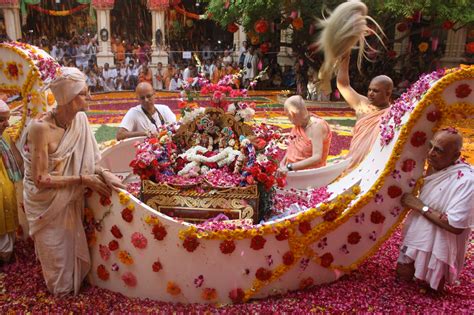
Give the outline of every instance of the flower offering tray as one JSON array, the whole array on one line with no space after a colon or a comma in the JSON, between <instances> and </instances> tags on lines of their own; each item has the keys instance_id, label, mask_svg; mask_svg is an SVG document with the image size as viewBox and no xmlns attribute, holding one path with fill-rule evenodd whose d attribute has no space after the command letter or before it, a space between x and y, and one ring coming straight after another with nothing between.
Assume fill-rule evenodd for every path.
<instances>
[{"instance_id":1,"label":"flower offering tray","mask_svg":"<svg viewBox=\"0 0 474 315\"><path fill-rule=\"evenodd\" d=\"M154 209L171 217L177 218L189 222L202 222L222 214L226 215L229 219L234 220L252 219L253 223L258 223L259 213L258 209L259 203L259 196L257 185L253 185L242 187L227 188L223 189L207 186L198 186L182 188L173 187L166 184L158 184L148 180L142 181L142 201Z\"/></svg>"}]
</instances>

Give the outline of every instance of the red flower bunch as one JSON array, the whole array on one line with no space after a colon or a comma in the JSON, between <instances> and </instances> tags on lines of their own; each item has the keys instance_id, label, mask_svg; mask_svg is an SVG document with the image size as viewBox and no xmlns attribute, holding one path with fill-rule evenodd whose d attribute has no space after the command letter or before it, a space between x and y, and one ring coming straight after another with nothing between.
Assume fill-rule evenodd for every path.
<instances>
[{"instance_id":1,"label":"red flower bunch","mask_svg":"<svg viewBox=\"0 0 474 315\"><path fill-rule=\"evenodd\" d=\"M279 232L279 233L275 235L275 238L279 241L287 240L289 237L289 232L287 228L282 228Z\"/></svg>"},{"instance_id":2,"label":"red flower bunch","mask_svg":"<svg viewBox=\"0 0 474 315\"><path fill-rule=\"evenodd\" d=\"M375 224L382 224L385 220L385 216L380 212L376 210L371 213L371 222Z\"/></svg>"},{"instance_id":3,"label":"red flower bunch","mask_svg":"<svg viewBox=\"0 0 474 315\"><path fill-rule=\"evenodd\" d=\"M110 275L108 271L107 271L105 266L101 264L97 267L97 274L99 278L100 279L104 281L108 280Z\"/></svg>"},{"instance_id":4,"label":"red flower bunch","mask_svg":"<svg viewBox=\"0 0 474 315\"><path fill-rule=\"evenodd\" d=\"M128 222L128 223L132 222L133 218L133 212L128 208L124 208L121 213L121 215L124 221Z\"/></svg>"},{"instance_id":5,"label":"red flower bunch","mask_svg":"<svg viewBox=\"0 0 474 315\"><path fill-rule=\"evenodd\" d=\"M231 23L227 25L227 31L233 33L237 32L239 29L239 28L235 23Z\"/></svg>"},{"instance_id":6,"label":"red flower bunch","mask_svg":"<svg viewBox=\"0 0 474 315\"><path fill-rule=\"evenodd\" d=\"M308 233L311 229L311 225L310 222L306 221L301 221L298 226L298 230L303 234L304 234Z\"/></svg>"},{"instance_id":7,"label":"red flower bunch","mask_svg":"<svg viewBox=\"0 0 474 315\"><path fill-rule=\"evenodd\" d=\"M134 232L131 237L131 241L132 243L136 248L143 249L147 247L147 240L145 236L142 233L138 232Z\"/></svg>"},{"instance_id":8,"label":"red flower bunch","mask_svg":"<svg viewBox=\"0 0 474 315\"><path fill-rule=\"evenodd\" d=\"M321 256L320 257L320 262L321 266L327 268L331 265L334 260L334 258L332 254L330 253L326 253Z\"/></svg>"},{"instance_id":9,"label":"red flower bunch","mask_svg":"<svg viewBox=\"0 0 474 315\"><path fill-rule=\"evenodd\" d=\"M441 117L441 112L437 110L433 110L435 111L428 112L426 116L429 121L434 122L440 119Z\"/></svg>"},{"instance_id":10,"label":"red flower bunch","mask_svg":"<svg viewBox=\"0 0 474 315\"><path fill-rule=\"evenodd\" d=\"M183 242L183 246L188 252L192 252L197 249L198 245L199 247L199 242L197 238L193 236L187 236Z\"/></svg>"},{"instance_id":11,"label":"red flower bunch","mask_svg":"<svg viewBox=\"0 0 474 315\"><path fill-rule=\"evenodd\" d=\"M469 86L468 84L460 84L460 85L456 87L455 92L457 97L460 98L465 98L471 94L472 90Z\"/></svg>"},{"instance_id":12,"label":"red flower bunch","mask_svg":"<svg viewBox=\"0 0 474 315\"><path fill-rule=\"evenodd\" d=\"M117 241L115 240L111 240L113 241L110 241L108 245L109 249L109 250L114 251L118 249L119 247L119 245Z\"/></svg>"},{"instance_id":13,"label":"red flower bunch","mask_svg":"<svg viewBox=\"0 0 474 315\"><path fill-rule=\"evenodd\" d=\"M260 51L264 54L266 54L270 49L270 44L267 42L263 43L260 46Z\"/></svg>"},{"instance_id":14,"label":"red flower bunch","mask_svg":"<svg viewBox=\"0 0 474 315\"><path fill-rule=\"evenodd\" d=\"M261 183L266 190L270 190L275 184L282 188L285 186L285 175L281 174L277 174L278 164L274 161L269 159L269 160L262 162L257 161L250 167L246 167L245 169L250 175L246 179L248 183L250 183L256 180L257 182Z\"/></svg>"},{"instance_id":15,"label":"red flower bunch","mask_svg":"<svg viewBox=\"0 0 474 315\"><path fill-rule=\"evenodd\" d=\"M290 250L283 255L283 264L287 265L288 266L292 265L294 263L295 257L294 259L294 255Z\"/></svg>"},{"instance_id":16,"label":"red flower bunch","mask_svg":"<svg viewBox=\"0 0 474 315\"><path fill-rule=\"evenodd\" d=\"M452 29L455 23L449 20L445 20L442 25L443 28L447 30L448 30Z\"/></svg>"},{"instance_id":17,"label":"red flower bunch","mask_svg":"<svg viewBox=\"0 0 474 315\"><path fill-rule=\"evenodd\" d=\"M113 225L111 229L112 230L110 230L114 237L119 239L123 237L123 236L120 230L117 226L118 225Z\"/></svg>"},{"instance_id":18,"label":"red flower bunch","mask_svg":"<svg viewBox=\"0 0 474 315\"><path fill-rule=\"evenodd\" d=\"M303 279L300 281L299 288L300 290L304 290L309 288L314 285L314 281L312 277L308 277L308 278Z\"/></svg>"},{"instance_id":19,"label":"red flower bunch","mask_svg":"<svg viewBox=\"0 0 474 315\"><path fill-rule=\"evenodd\" d=\"M263 248L266 242L266 239L263 237L259 235L257 235L252 238L250 247L255 250L259 250Z\"/></svg>"},{"instance_id":20,"label":"red flower bunch","mask_svg":"<svg viewBox=\"0 0 474 315\"><path fill-rule=\"evenodd\" d=\"M426 142L427 138L425 133L421 131L417 131L412 135L410 143L415 147L419 147L423 145Z\"/></svg>"},{"instance_id":21,"label":"red flower bunch","mask_svg":"<svg viewBox=\"0 0 474 315\"><path fill-rule=\"evenodd\" d=\"M407 159L403 161L402 168L401 168L403 172L410 172L414 169L416 165L416 161L412 159Z\"/></svg>"},{"instance_id":22,"label":"red flower bunch","mask_svg":"<svg viewBox=\"0 0 474 315\"><path fill-rule=\"evenodd\" d=\"M10 76L15 79L18 78L19 72L18 65L17 67L16 63L9 63L7 68Z\"/></svg>"},{"instance_id":23,"label":"red flower bunch","mask_svg":"<svg viewBox=\"0 0 474 315\"><path fill-rule=\"evenodd\" d=\"M230 254L234 251L236 247L234 241L232 240L224 240L226 241L221 242L220 246L219 246L222 253L225 254Z\"/></svg>"},{"instance_id":24,"label":"red flower bunch","mask_svg":"<svg viewBox=\"0 0 474 315\"><path fill-rule=\"evenodd\" d=\"M232 301L234 303L239 303L243 302L244 296L245 298L245 294L244 292L241 288L237 288L230 291L228 296Z\"/></svg>"},{"instance_id":25,"label":"red flower bunch","mask_svg":"<svg viewBox=\"0 0 474 315\"><path fill-rule=\"evenodd\" d=\"M158 260L154 262L152 266L152 270L155 272L159 272L162 268L162 263L161 265L160 260L159 262Z\"/></svg>"},{"instance_id":26,"label":"red flower bunch","mask_svg":"<svg viewBox=\"0 0 474 315\"><path fill-rule=\"evenodd\" d=\"M266 281L270 279L272 275L272 271L262 267L258 269L255 274L256 278L261 281Z\"/></svg>"},{"instance_id":27,"label":"red flower bunch","mask_svg":"<svg viewBox=\"0 0 474 315\"><path fill-rule=\"evenodd\" d=\"M269 24L266 20L262 19L259 20L254 23L254 28L255 32L260 33L266 33L268 29L269 25Z\"/></svg>"},{"instance_id":28,"label":"red flower bunch","mask_svg":"<svg viewBox=\"0 0 474 315\"><path fill-rule=\"evenodd\" d=\"M162 224L156 224L153 226L152 233L153 234L155 239L160 241L164 239L166 237L167 233L166 229L165 228Z\"/></svg>"},{"instance_id":29,"label":"red flower bunch","mask_svg":"<svg viewBox=\"0 0 474 315\"><path fill-rule=\"evenodd\" d=\"M403 192L401 188L397 186L393 185L388 187L388 194L392 199L395 198L400 197Z\"/></svg>"},{"instance_id":30,"label":"red flower bunch","mask_svg":"<svg viewBox=\"0 0 474 315\"><path fill-rule=\"evenodd\" d=\"M354 245L359 243L361 238L361 235L357 232L353 232L349 234L347 239L348 243Z\"/></svg>"}]
</instances>

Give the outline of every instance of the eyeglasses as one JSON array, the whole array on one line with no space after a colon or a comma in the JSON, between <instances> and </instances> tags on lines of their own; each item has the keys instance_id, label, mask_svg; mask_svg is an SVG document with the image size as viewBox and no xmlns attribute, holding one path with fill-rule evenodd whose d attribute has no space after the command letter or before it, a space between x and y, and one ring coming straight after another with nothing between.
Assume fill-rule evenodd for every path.
<instances>
[{"instance_id":1,"label":"eyeglasses","mask_svg":"<svg viewBox=\"0 0 474 315\"><path fill-rule=\"evenodd\" d=\"M151 94L147 94L149 95L144 95L139 97L141 100L150 99L155 95Z\"/></svg>"}]
</instances>

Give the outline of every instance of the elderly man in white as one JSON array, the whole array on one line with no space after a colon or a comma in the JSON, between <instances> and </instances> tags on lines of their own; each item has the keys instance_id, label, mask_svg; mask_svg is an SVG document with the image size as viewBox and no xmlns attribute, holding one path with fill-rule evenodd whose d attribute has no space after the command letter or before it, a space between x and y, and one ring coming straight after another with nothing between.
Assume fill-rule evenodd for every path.
<instances>
[{"instance_id":1,"label":"elderly man in white","mask_svg":"<svg viewBox=\"0 0 474 315\"><path fill-rule=\"evenodd\" d=\"M412 280L413 276L429 284L432 289L442 291L445 283L454 283L463 267L470 232L474 224L474 173L471 166L459 160L462 143L462 136L452 127L435 133L430 145L430 150L428 154L428 162L429 166L419 198L411 194L405 194L402 198L402 205L413 209L406 220L403 233L403 240L397 266L397 273L402 280Z\"/></svg>"}]
</instances>

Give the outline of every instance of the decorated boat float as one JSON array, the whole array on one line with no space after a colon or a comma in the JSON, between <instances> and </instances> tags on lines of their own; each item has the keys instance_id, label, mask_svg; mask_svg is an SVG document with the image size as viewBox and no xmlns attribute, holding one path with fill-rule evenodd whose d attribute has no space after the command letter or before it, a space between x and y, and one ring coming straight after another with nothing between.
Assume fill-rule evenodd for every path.
<instances>
[{"instance_id":1,"label":"decorated boat float","mask_svg":"<svg viewBox=\"0 0 474 315\"><path fill-rule=\"evenodd\" d=\"M239 98L246 98L225 84L210 85L200 94L208 94L215 106L204 109L196 108L189 93L184 101L181 124L162 128L156 137L144 139L130 139L116 143L103 152L102 165L123 178L130 188L113 194L109 200L89 191L86 195L85 227L88 235L92 264L89 280L93 284L128 296L183 303L238 303L331 282L354 270L377 250L404 218L406 211L400 204L401 194L418 189L429 142L434 132L454 120L472 120L474 113L474 66L462 66L455 69L439 71L423 76L393 104L381 125L380 137L367 157L357 168L341 177L343 166L333 165L304 174L303 183L298 180L298 172L288 175L294 188L314 187L310 189L284 189L284 177L277 172L279 148L284 147L284 138L277 129L267 125L250 125L244 121L251 116L251 105ZM22 59L28 65L28 51L38 52L37 48L15 44L1 44L2 65L11 57ZM34 90L21 86L19 77L17 87L27 101ZM308 177L316 177L326 178L315 185L306 182ZM40 93L42 106L48 104L48 90ZM35 76L32 86L40 86L41 76ZM5 90L7 80L1 76L0 88ZM25 101L25 109L40 107ZM18 56L4 55L4 51L15 52ZM22 132L21 124L15 132Z\"/></svg>"}]
</instances>

